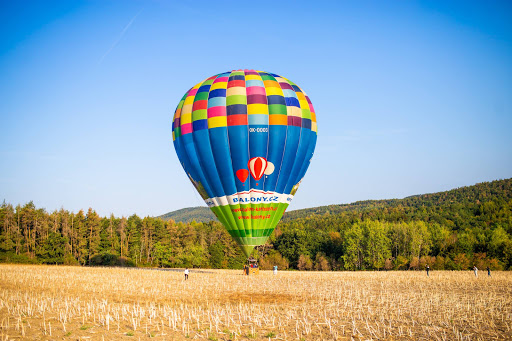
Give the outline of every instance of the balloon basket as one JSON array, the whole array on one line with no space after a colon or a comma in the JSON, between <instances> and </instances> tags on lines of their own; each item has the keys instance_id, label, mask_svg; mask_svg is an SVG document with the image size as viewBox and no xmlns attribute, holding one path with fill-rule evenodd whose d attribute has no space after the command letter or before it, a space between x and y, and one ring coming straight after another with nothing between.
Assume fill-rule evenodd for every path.
<instances>
[{"instance_id":1,"label":"balloon basket","mask_svg":"<svg viewBox=\"0 0 512 341\"><path fill-rule=\"evenodd\" d=\"M256 260L252 258L248 258L246 263L244 266L244 275L258 275L259 273L259 268L257 260Z\"/></svg>"}]
</instances>

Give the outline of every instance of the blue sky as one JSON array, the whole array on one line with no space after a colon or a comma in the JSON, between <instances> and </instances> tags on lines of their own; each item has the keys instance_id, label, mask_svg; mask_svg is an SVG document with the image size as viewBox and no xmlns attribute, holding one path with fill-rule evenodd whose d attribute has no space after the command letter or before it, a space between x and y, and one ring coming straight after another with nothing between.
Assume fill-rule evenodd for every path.
<instances>
[{"instance_id":1,"label":"blue sky","mask_svg":"<svg viewBox=\"0 0 512 341\"><path fill-rule=\"evenodd\" d=\"M179 163L172 144L171 125L175 107L187 89L209 76L232 69L247 68L277 73L300 85L309 95L317 113L319 136L316 152L310 168L289 210L369 199L400 198L411 195L446 190L485 181L512 177L512 6L510 2L318 1L178 1L1 1L0 8L0 199L15 204L33 203L50 211L62 208L75 211L92 207L102 215L157 215L177 209L204 204L187 179Z\"/></svg>"}]
</instances>

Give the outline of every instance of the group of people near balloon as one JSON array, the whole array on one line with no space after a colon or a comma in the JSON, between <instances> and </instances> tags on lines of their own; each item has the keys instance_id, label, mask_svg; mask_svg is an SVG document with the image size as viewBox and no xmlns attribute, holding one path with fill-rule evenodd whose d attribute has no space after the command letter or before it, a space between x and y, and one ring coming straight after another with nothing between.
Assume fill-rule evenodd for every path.
<instances>
[{"instance_id":1,"label":"group of people near balloon","mask_svg":"<svg viewBox=\"0 0 512 341\"><path fill-rule=\"evenodd\" d=\"M472 269L476 278L477 276L478 278L478 268L475 266L474 265ZM430 276L430 268L428 264L425 269L428 277ZM491 270L489 266L487 266L486 271L487 269L488 277L491 277Z\"/></svg>"}]
</instances>

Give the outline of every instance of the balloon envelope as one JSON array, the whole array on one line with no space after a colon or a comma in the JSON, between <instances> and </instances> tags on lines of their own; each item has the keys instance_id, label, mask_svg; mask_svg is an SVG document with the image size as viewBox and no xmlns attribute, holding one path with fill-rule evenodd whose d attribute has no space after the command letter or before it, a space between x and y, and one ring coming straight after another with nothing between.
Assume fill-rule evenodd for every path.
<instances>
[{"instance_id":1,"label":"balloon envelope","mask_svg":"<svg viewBox=\"0 0 512 341\"><path fill-rule=\"evenodd\" d=\"M308 168L317 141L317 128L315 112L310 100L304 91L291 81L278 75L261 71L247 70L235 70L207 78L187 91L177 106L173 122L173 141L179 159L192 184L248 257L254 247L265 243L286 210Z\"/></svg>"}]
</instances>

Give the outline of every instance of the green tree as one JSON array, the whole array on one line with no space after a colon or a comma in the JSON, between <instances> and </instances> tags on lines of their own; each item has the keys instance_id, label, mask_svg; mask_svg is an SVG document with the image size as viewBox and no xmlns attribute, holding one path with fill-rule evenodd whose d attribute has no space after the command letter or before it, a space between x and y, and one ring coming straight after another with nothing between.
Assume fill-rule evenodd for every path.
<instances>
[{"instance_id":1,"label":"green tree","mask_svg":"<svg viewBox=\"0 0 512 341\"><path fill-rule=\"evenodd\" d=\"M498 258L503 259L505 255L505 249L509 244L511 239L505 230L500 226L499 226L493 230L488 244L489 252L490 256Z\"/></svg>"},{"instance_id":2,"label":"green tree","mask_svg":"<svg viewBox=\"0 0 512 341\"><path fill-rule=\"evenodd\" d=\"M503 246L503 262L505 266L508 270L512 270L512 240L509 239Z\"/></svg>"},{"instance_id":3,"label":"green tree","mask_svg":"<svg viewBox=\"0 0 512 341\"><path fill-rule=\"evenodd\" d=\"M90 253L88 247L88 227L86 224L86 216L85 218L84 213L81 209L73 218L72 222L74 231L74 238L73 238L75 246L75 257L81 265L86 265L89 258Z\"/></svg>"},{"instance_id":4,"label":"green tree","mask_svg":"<svg viewBox=\"0 0 512 341\"><path fill-rule=\"evenodd\" d=\"M162 244L160 241L155 244L154 249L154 260L157 266L162 267L167 267L171 266L170 260L171 256L171 250L170 246Z\"/></svg>"},{"instance_id":5,"label":"green tree","mask_svg":"<svg viewBox=\"0 0 512 341\"><path fill-rule=\"evenodd\" d=\"M135 214L127 218L126 235L126 243L127 249L125 254L130 258L135 261L135 264L138 265L142 263L143 249L143 245L141 241L142 223L142 219Z\"/></svg>"},{"instance_id":6,"label":"green tree","mask_svg":"<svg viewBox=\"0 0 512 341\"><path fill-rule=\"evenodd\" d=\"M385 260L391 257L390 245L390 241L386 234L387 226L379 221L364 221L362 225L365 243L364 254L364 263L366 268L373 269L379 269L383 268L385 264Z\"/></svg>"},{"instance_id":7,"label":"green tree","mask_svg":"<svg viewBox=\"0 0 512 341\"><path fill-rule=\"evenodd\" d=\"M98 254L100 250L100 241L101 219L97 213L91 208L89 208L88 212L85 219L85 223L86 239L87 241L86 246L88 250L88 255L87 260L89 264L93 255Z\"/></svg>"},{"instance_id":8,"label":"green tree","mask_svg":"<svg viewBox=\"0 0 512 341\"><path fill-rule=\"evenodd\" d=\"M278 252L288 260L292 266L296 267L299 259L300 255L309 255L310 251L308 247L308 237L304 230L299 230L293 229L293 230L284 232L280 237L275 240L274 246Z\"/></svg>"},{"instance_id":9,"label":"green tree","mask_svg":"<svg viewBox=\"0 0 512 341\"><path fill-rule=\"evenodd\" d=\"M60 234L61 233L51 232L42 245L38 248L37 253L38 258L42 263L51 264L61 264L64 262L65 250L67 239Z\"/></svg>"},{"instance_id":10,"label":"green tree","mask_svg":"<svg viewBox=\"0 0 512 341\"><path fill-rule=\"evenodd\" d=\"M208 249L210 256L209 263L210 267L218 269L223 267L224 259L224 250L225 246L219 241L218 241L208 247Z\"/></svg>"},{"instance_id":11,"label":"green tree","mask_svg":"<svg viewBox=\"0 0 512 341\"><path fill-rule=\"evenodd\" d=\"M364 253L364 242L363 240L364 236L362 228L359 224L355 224L345 232L344 239L344 247L345 253L342 257L345 270L357 270L362 269L363 265Z\"/></svg>"},{"instance_id":12,"label":"green tree","mask_svg":"<svg viewBox=\"0 0 512 341\"><path fill-rule=\"evenodd\" d=\"M198 268L202 267L206 267L208 263L207 253L205 249L198 245L192 245L185 248L185 252L181 253L180 258L180 263L182 267Z\"/></svg>"},{"instance_id":13,"label":"green tree","mask_svg":"<svg viewBox=\"0 0 512 341\"><path fill-rule=\"evenodd\" d=\"M446 227L436 223L428 225L430 237L432 242L432 247L431 251L436 255L440 254L443 255L454 242L454 238L452 238L452 232Z\"/></svg>"},{"instance_id":14,"label":"green tree","mask_svg":"<svg viewBox=\"0 0 512 341\"><path fill-rule=\"evenodd\" d=\"M15 214L14 209L12 205L8 204L4 201L0 209L0 251L7 252L15 251L16 243L16 229Z\"/></svg>"},{"instance_id":15,"label":"green tree","mask_svg":"<svg viewBox=\"0 0 512 341\"><path fill-rule=\"evenodd\" d=\"M457 240L455 244L455 251L458 253L473 253L475 246L477 242L476 237L472 232L471 230L463 230L457 234Z\"/></svg>"}]
</instances>

